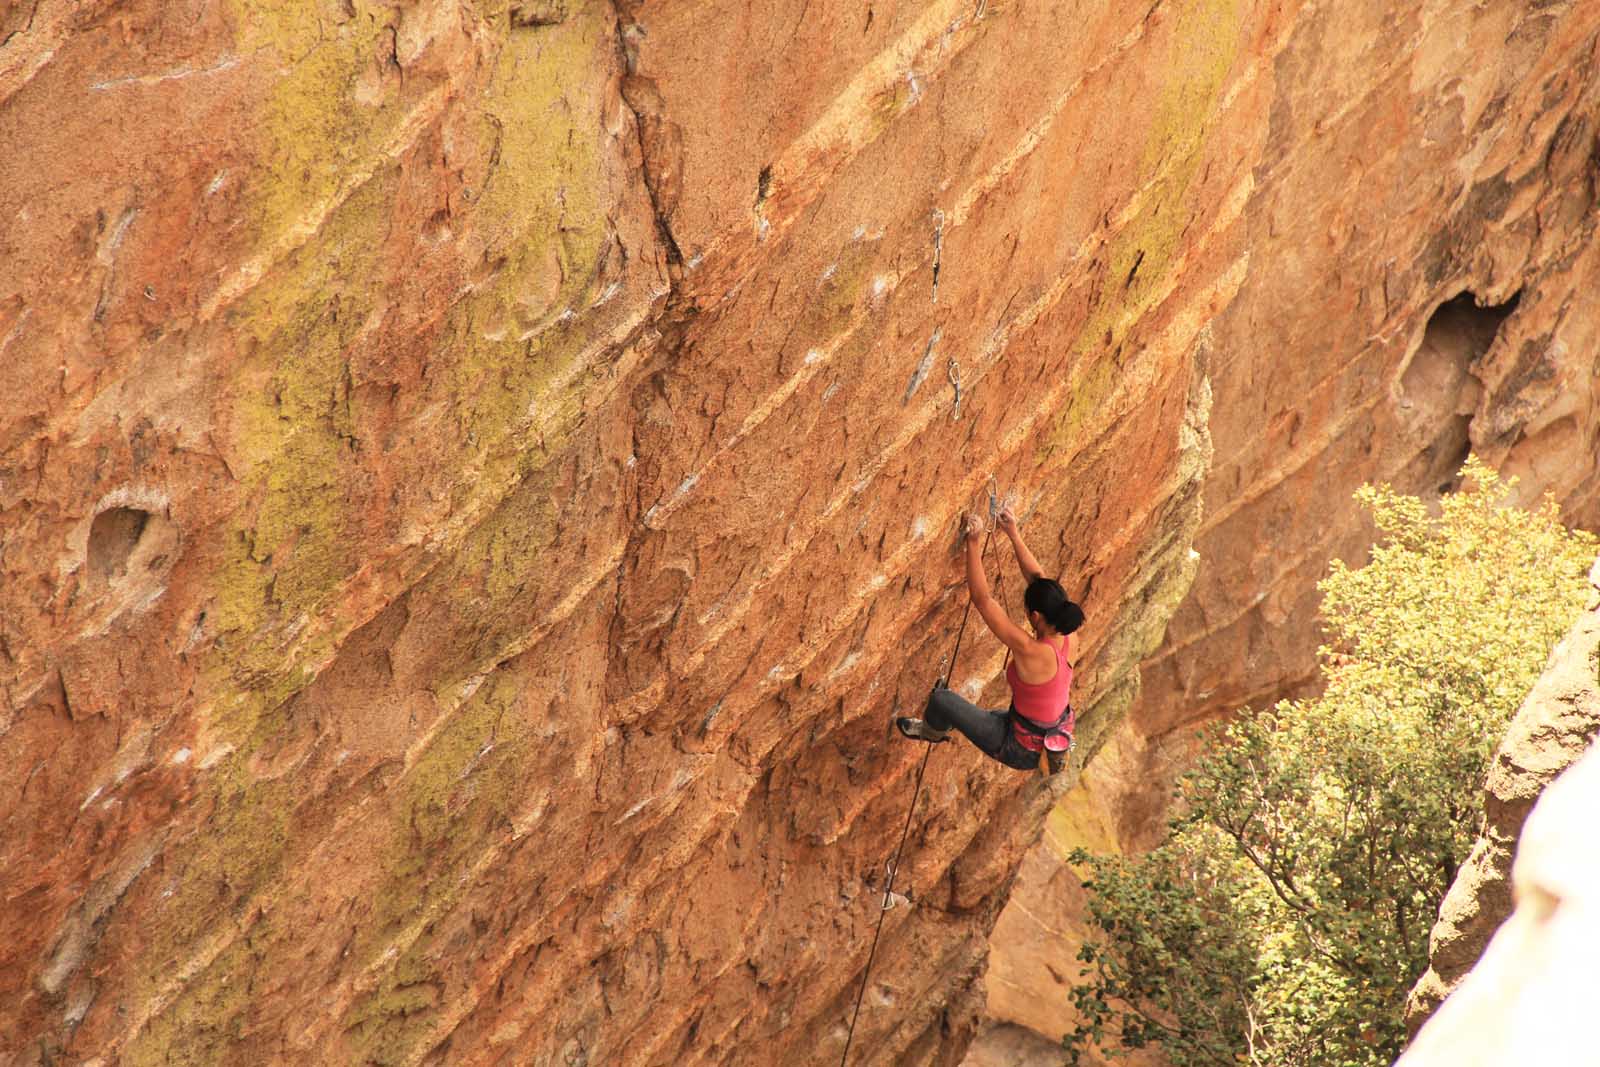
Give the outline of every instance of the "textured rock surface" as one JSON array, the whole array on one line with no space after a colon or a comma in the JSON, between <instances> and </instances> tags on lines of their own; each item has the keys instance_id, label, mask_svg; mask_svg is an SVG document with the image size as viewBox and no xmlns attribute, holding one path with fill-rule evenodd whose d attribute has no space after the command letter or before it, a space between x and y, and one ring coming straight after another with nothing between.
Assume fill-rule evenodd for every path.
<instances>
[{"instance_id":1,"label":"textured rock surface","mask_svg":"<svg viewBox=\"0 0 1600 1067\"><path fill-rule=\"evenodd\" d=\"M1349 499L1361 482L1382 480L1424 496L1447 486L1469 446L1506 472L1522 475L1525 496L1554 491L1570 523L1600 527L1600 306L1590 298L1600 261L1595 225L1599 8L1592 5L1491 4L1285 6L1258 62L1271 85L1270 118L1244 206L1251 269L1235 297L1210 325L1216 357L1210 364L1216 465L1206 482L1198 578L1144 672L1144 692L1129 721L1116 769L1090 799L1112 823L1119 848L1148 848L1159 834L1169 789L1191 748L1195 727L1233 709L1299 693L1314 682L1316 583L1330 558L1360 559L1370 534ZM1009 925L999 927L995 951L1072 960L1079 946L1061 902L1035 899L1029 886L1062 894L1065 870L1019 883L1017 905L1032 914L1055 914L1064 936L1052 950L1007 940ZM999 1021L1025 1021L993 988L989 999ZM1026 1016L1046 1034L1068 1025L1065 1003L1054 1021Z\"/></svg>"},{"instance_id":2,"label":"textured rock surface","mask_svg":"<svg viewBox=\"0 0 1600 1067\"><path fill-rule=\"evenodd\" d=\"M989 1015L1003 1021L985 1029L967 1057L969 1067L993 1063L1060 1063L1060 1042L1074 1018L1069 1006L1070 991L1081 966L1074 956L1087 931L1084 919L1084 889L1065 859L1072 848L1081 846L1101 852L1117 852L1119 840L1114 818L1097 800L1118 789L1117 775L1129 766L1126 731L1120 731L1102 750L1050 816L1040 842L1020 867L1010 900L990 937L995 947L985 979Z\"/></svg>"},{"instance_id":3,"label":"textured rock surface","mask_svg":"<svg viewBox=\"0 0 1600 1067\"><path fill-rule=\"evenodd\" d=\"M836 1054L919 751L886 735L890 712L919 703L956 628L954 524L995 471L1097 621L1082 682L1085 748L1110 727L1186 584L1208 444L1203 327L1243 281L1239 202L1259 122L1216 136L1229 104L1255 98L1240 63L1265 27L1236 6L1098 15L1088 35L1071 6L606 5L601 4L35 2L5 13L0 100L0 154L0 444L3 835L0 839L0 1035L16 1062L777 1063ZM975 1027L987 931L1052 795L966 751L936 758L901 884L918 902L891 917L856 1044L871 1062L949 1063ZM992 690L999 651L971 637L956 682Z\"/></svg>"},{"instance_id":4,"label":"textured rock surface","mask_svg":"<svg viewBox=\"0 0 1600 1067\"><path fill-rule=\"evenodd\" d=\"M1516 909L1497 931L1479 963L1426 1024L1398 1063L1399 1067L1491 1067L1504 1064L1587 1064L1595 1061L1592 1018L1597 990L1594 962L1600 951L1600 827L1594 816L1600 804L1600 746L1591 746L1587 755L1562 774L1537 802L1523 829L1512 873Z\"/></svg>"},{"instance_id":5,"label":"textured rock surface","mask_svg":"<svg viewBox=\"0 0 1600 1067\"><path fill-rule=\"evenodd\" d=\"M1446 896L1430 938L1430 967L1414 988L1407 1005L1407 1025L1414 1034L1480 959L1493 934L1512 912L1512 860L1530 810L1553 780L1581 757L1600 733L1600 564L1590 574L1596 592L1589 610L1552 654L1548 666L1514 718L1492 764L1486 784L1484 828ZM1590 908L1600 901L1600 866L1584 891ZM1600 927L1595 927L1590 940L1600 939Z\"/></svg>"},{"instance_id":6,"label":"textured rock surface","mask_svg":"<svg viewBox=\"0 0 1600 1067\"><path fill-rule=\"evenodd\" d=\"M1348 500L1362 482L1389 481L1408 492L1429 493L1449 484L1469 447L1505 473L1522 475L1525 500L1553 491L1573 524L1600 526L1600 308L1587 296L1600 265L1597 218L1596 112L1600 102L1599 10L1593 5L1492 3L1299 7L1271 59L1275 88L1270 125L1246 212L1252 272L1237 297L1211 324L1220 358L1212 366L1218 463L1206 483L1199 577L1147 669L1134 729L1148 739L1301 689L1314 681L1316 582L1331 557L1360 558L1369 534ZM1147 805L1130 802L1127 831L1142 833ZM1153 756L1152 777L1169 781Z\"/></svg>"},{"instance_id":7,"label":"textured rock surface","mask_svg":"<svg viewBox=\"0 0 1600 1067\"><path fill-rule=\"evenodd\" d=\"M1573 301L1594 270L1595 8L1456 4L1354 13L1283 2L802 4L208 2L26 0L0 13L0 144L0 294L0 1051L19 1062L802 1063L836 1054L918 752L886 737L888 714L919 702L956 626L952 525L994 472L1017 495L1041 557L1084 594L1091 618L1079 702L1087 753L1110 736L1191 577L1203 486L1211 577L1148 677L1176 692L1137 713L1135 737L1157 736L1244 688L1292 685L1309 635L1269 624L1296 611L1328 546L1360 535L1342 516L1344 486L1388 470L1424 485L1448 472L1461 443L1428 420L1461 407L1487 452L1592 508L1594 431L1594 307ZM890 917L856 1044L863 1062L953 1063L977 1027L988 932L1053 797L1037 784L946 749L934 759L902 882L917 902ZM1519 305L1463 380L1458 326L1434 330L1439 356L1402 389L1432 309L1464 290ZM955 681L994 694L1001 657L977 641ZM1323 500L1328 522L1290 521Z\"/></svg>"}]
</instances>

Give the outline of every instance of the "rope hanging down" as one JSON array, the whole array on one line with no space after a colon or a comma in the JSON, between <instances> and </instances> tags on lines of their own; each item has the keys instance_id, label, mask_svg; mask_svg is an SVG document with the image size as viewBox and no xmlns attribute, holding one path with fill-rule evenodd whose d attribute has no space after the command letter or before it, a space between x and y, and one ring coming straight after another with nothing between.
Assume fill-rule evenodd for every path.
<instances>
[{"instance_id":1,"label":"rope hanging down","mask_svg":"<svg viewBox=\"0 0 1600 1067\"><path fill-rule=\"evenodd\" d=\"M901 835L892 860L886 865L886 882L883 900L848 1030L847 1039L841 1058L840 1067L846 1067L854 1033L887 913L891 907L894 882L912 823L926 768L934 746L929 743L919 764L913 790L913 794ZM952 651L947 661L949 673L942 672L938 684L945 687L954 673L956 661L972 604L969 597ZM980 557L986 564L998 508L998 501L992 476L989 494L990 525Z\"/></svg>"},{"instance_id":2,"label":"rope hanging down","mask_svg":"<svg viewBox=\"0 0 1600 1067\"><path fill-rule=\"evenodd\" d=\"M916 775L912 801L909 807L905 824L893 859L887 867L887 877L884 898L852 1015L845 1046L840 1061L841 1067L846 1067L856 1025L887 912L890 908L894 879L909 831L927 764L934 746L927 745Z\"/></svg>"}]
</instances>

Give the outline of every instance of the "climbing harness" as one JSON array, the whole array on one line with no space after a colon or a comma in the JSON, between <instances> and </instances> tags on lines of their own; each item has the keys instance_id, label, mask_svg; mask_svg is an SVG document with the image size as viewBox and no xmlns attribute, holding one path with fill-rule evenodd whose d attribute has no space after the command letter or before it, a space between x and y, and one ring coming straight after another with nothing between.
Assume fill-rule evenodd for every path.
<instances>
[{"instance_id":1,"label":"climbing harness","mask_svg":"<svg viewBox=\"0 0 1600 1067\"><path fill-rule=\"evenodd\" d=\"M841 1058L840 1067L846 1067L856 1025L879 942L885 917L896 901L907 899L893 893L894 881L911 826L929 758L935 746L930 744L926 748L920 762L914 784L913 793L900 839L892 859L886 863L886 880L883 900L848 1030L847 1039ZM972 604L969 596L952 650L941 662L939 679L935 686L947 688L954 669ZM995 526L998 504L995 478L989 478L989 494L990 524L980 557L986 561ZM959 383L953 375L957 390L957 405L959 410ZM954 376L955 361L951 359L951 368Z\"/></svg>"},{"instance_id":2,"label":"climbing harness","mask_svg":"<svg viewBox=\"0 0 1600 1067\"><path fill-rule=\"evenodd\" d=\"M1044 751L1055 753L1070 752L1074 746L1072 710L1070 704L1053 724L1044 724L1038 723L1017 712L1014 705L1008 709L1008 727L1018 727L1042 741Z\"/></svg>"}]
</instances>

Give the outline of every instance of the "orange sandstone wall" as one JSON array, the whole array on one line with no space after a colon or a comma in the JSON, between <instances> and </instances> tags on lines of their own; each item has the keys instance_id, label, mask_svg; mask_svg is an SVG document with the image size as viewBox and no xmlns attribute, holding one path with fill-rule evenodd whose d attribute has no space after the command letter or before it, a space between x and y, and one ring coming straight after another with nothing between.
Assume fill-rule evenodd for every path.
<instances>
[{"instance_id":1,"label":"orange sandstone wall","mask_svg":"<svg viewBox=\"0 0 1600 1067\"><path fill-rule=\"evenodd\" d=\"M1139 738L1187 720L1201 672L1176 652L1142 669L1166 693L1135 704L1142 668L1200 567L1195 606L1303 596L1317 561L1241 568L1228 552L1264 554L1317 494L1278 494L1288 434L1313 472L1391 431L1359 398L1403 375L1405 339L1463 285L1496 300L1521 287L1468 430L1572 498L1593 501L1594 480L1558 458L1594 443L1593 350L1577 283L1589 260L1595 12L1488 8L1517 43L1499 81L1375 13L1361 24L1297 3L701 3L25 0L0 20L0 460L0 1054L18 1063L802 1063L837 1056L919 751L888 736L888 716L919 704L959 621L953 527L994 473L1091 615L1079 699L1085 753L1099 750L1131 706ZM947 747L934 755L907 857L855 1041L860 1063L956 1063L980 1024L989 931L1058 791ZM1192 614L1180 609L1171 647L1292 682L1306 652L1287 634L1274 658ZM1413 83L1442 98L1422 163L1374 167L1370 153L1414 132ZM999 700L997 647L969 637L954 684ZM1338 479L1327 486L1325 538L1353 537ZM1404 47L1431 56L1418 74L1389 63ZM1309 211L1339 193L1342 229Z\"/></svg>"},{"instance_id":2,"label":"orange sandstone wall","mask_svg":"<svg viewBox=\"0 0 1600 1067\"><path fill-rule=\"evenodd\" d=\"M1296 5L1257 62L1272 71L1269 124L1244 210L1251 270L1235 296L1210 324L1218 357L1209 363L1216 461L1206 480L1196 582L1143 671L1143 696L1071 807L1082 808L1050 832L1018 881L1014 907L999 923L989 996L993 1015L1053 1041L1072 1023L1066 1000L1082 929L1076 880L1061 859L1072 847L1141 848L1159 837L1168 790L1201 724L1247 704L1262 705L1315 684L1317 582L1331 557L1360 560L1370 535L1349 499L1364 481L1386 481L1424 497L1448 488L1469 447L1521 481L1525 500L1552 491L1571 523L1600 528L1600 259L1595 210L1600 190L1600 6L1448 3L1425 5ZM1104 822L1097 835L1072 829Z\"/></svg>"},{"instance_id":3,"label":"orange sandstone wall","mask_svg":"<svg viewBox=\"0 0 1600 1067\"><path fill-rule=\"evenodd\" d=\"M1048 6L462 4L38 2L3 16L0 157L1 663L0 1034L16 1063L774 1063L836 1055L919 750L889 740L888 716L918 705L956 628L954 525L994 472L1097 618L1084 688L1087 736L1108 729L1193 570L1187 554L1209 455L1203 329L1244 278L1237 190L1250 181L1249 132L1215 137L1235 63L1262 27L1237 6L1161 21ZM939 752L900 885L917 903L892 916L856 1047L874 1062L951 1062L976 1026L987 931L1052 796L967 752ZM972 638L955 682L995 692L996 647Z\"/></svg>"}]
</instances>

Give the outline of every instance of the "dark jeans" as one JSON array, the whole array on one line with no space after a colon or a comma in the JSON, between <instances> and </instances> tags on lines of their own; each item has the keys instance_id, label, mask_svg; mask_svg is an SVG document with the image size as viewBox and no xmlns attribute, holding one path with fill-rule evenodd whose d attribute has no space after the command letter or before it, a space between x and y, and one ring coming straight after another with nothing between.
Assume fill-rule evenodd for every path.
<instances>
[{"instance_id":1,"label":"dark jeans","mask_svg":"<svg viewBox=\"0 0 1600 1067\"><path fill-rule=\"evenodd\" d=\"M1015 737L1006 711L984 711L947 688L935 687L930 695L924 717L928 725L936 729L956 729L986 755L1016 770L1031 771L1037 768L1040 754L1022 747Z\"/></svg>"}]
</instances>

